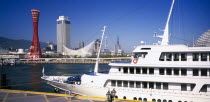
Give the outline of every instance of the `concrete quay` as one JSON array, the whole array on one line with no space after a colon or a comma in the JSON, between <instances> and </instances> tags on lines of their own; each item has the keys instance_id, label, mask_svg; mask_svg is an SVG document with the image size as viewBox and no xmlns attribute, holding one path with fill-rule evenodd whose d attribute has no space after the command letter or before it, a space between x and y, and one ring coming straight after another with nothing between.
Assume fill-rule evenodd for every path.
<instances>
[{"instance_id":1,"label":"concrete quay","mask_svg":"<svg viewBox=\"0 0 210 102\"><path fill-rule=\"evenodd\" d=\"M50 93L40 92L28 91L14 90L4 89L0 89L0 102L107 102L106 98L100 97L92 97L86 96L74 95L70 96L69 94L64 94ZM112 102L121 102L138 101L136 100L120 100L116 99ZM140 102L139 100L138 102Z\"/></svg>"}]
</instances>

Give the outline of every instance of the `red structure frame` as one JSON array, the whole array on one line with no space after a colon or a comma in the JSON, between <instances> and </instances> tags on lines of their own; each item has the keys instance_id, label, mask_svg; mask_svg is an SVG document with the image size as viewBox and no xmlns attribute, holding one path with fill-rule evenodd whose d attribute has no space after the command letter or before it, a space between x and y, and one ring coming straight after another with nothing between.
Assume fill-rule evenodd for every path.
<instances>
[{"instance_id":1,"label":"red structure frame","mask_svg":"<svg viewBox=\"0 0 210 102\"><path fill-rule=\"evenodd\" d=\"M32 10L31 11L32 15L33 27L33 39L32 44L30 48L30 54L29 58L34 59L41 58L41 52L39 39L38 34L38 26L39 16L40 12L38 10L34 9Z\"/></svg>"}]
</instances>

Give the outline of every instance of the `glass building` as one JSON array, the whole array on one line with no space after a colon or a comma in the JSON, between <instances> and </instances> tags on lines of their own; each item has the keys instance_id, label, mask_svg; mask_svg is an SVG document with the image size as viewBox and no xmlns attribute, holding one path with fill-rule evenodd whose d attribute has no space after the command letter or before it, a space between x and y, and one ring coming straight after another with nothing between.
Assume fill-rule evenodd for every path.
<instances>
[{"instance_id":1,"label":"glass building","mask_svg":"<svg viewBox=\"0 0 210 102\"><path fill-rule=\"evenodd\" d=\"M59 19L57 19L57 53L59 53L63 54L64 50L64 47L62 46L67 46L65 47L70 48L70 21L67 16L59 16Z\"/></svg>"}]
</instances>

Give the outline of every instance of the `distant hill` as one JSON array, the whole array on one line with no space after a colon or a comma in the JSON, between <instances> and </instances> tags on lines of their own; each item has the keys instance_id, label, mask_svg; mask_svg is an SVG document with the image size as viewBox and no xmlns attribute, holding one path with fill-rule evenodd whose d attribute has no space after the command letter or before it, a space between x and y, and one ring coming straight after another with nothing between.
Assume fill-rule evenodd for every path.
<instances>
[{"instance_id":1,"label":"distant hill","mask_svg":"<svg viewBox=\"0 0 210 102\"><path fill-rule=\"evenodd\" d=\"M18 48L29 49L32 43L32 41L28 40L21 39L19 40L15 40L2 37L0 37L0 48L6 49L10 48L17 49ZM44 42L40 42L40 47L42 48L46 47L47 44Z\"/></svg>"}]
</instances>

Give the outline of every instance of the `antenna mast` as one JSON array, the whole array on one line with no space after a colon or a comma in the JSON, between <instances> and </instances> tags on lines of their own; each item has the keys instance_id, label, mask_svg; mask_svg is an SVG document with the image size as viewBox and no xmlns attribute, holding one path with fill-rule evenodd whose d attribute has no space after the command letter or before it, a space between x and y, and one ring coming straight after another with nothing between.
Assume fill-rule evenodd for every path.
<instances>
[{"instance_id":1,"label":"antenna mast","mask_svg":"<svg viewBox=\"0 0 210 102\"><path fill-rule=\"evenodd\" d=\"M102 34L100 46L98 52L96 60L96 62L94 70L94 71L95 76L98 72L99 58L100 53L102 45L104 35L106 27L105 25L102 31Z\"/></svg>"},{"instance_id":2,"label":"antenna mast","mask_svg":"<svg viewBox=\"0 0 210 102\"><path fill-rule=\"evenodd\" d=\"M172 4L170 10L167 20L166 25L164 30L164 34L162 35L157 35L155 32L154 37L158 37L162 38L161 45L168 45L169 43L169 22L171 15L173 7L175 0L172 0Z\"/></svg>"}]
</instances>

